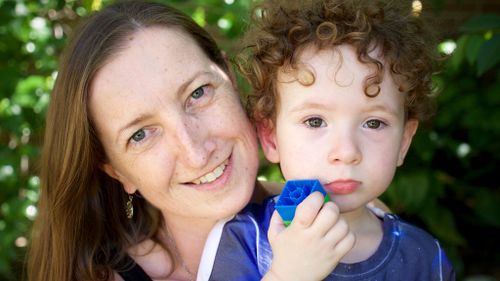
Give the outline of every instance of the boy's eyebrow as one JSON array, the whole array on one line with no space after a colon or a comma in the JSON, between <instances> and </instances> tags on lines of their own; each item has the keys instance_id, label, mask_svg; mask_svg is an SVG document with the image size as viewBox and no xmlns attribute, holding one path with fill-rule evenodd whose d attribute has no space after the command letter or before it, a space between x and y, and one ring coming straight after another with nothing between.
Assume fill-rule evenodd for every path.
<instances>
[{"instance_id":1,"label":"boy's eyebrow","mask_svg":"<svg viewBox=\"0 0 500 281\"><path fill-rule=\"evenodd\" d=\"M305 109L330 109L328 108L330 107L323 103L308 101L309 102L305 102L293 108L292 108L291 112L297 112L301 111Z\"/></svg>"},{"instance_id":2,"label":"boy's eyebrow","mask_svg":"<svg viewBox=\"0 0 500 281\"><path fill-rule=\"evenodd\" d=\"M313 102L309 101L301 104L292 109L291 112L299 112L305 109L315 109L330 110L331 108L327 104L323 103ZM386 106L382 104L375 104L372 106L370 106L364 109L363 112L370 112L379 111L386 112L393 116L398 117L400 113L396 110L390 107Z\"/></svg>"},{"instance_id":3,"label":"boy's eyebrow","mask_svg":"<svg viewBox=\"0 0 500 281\"><path fill-rule=\"evenodd\" d=\"M376 104L372 106L370 106L364 110L364 112L368 112L379 111L386 112L393 116L398 117L399 116L399 112L396 110L390 107L386 106L382 104Z\"/></svg>"}]
</instances>

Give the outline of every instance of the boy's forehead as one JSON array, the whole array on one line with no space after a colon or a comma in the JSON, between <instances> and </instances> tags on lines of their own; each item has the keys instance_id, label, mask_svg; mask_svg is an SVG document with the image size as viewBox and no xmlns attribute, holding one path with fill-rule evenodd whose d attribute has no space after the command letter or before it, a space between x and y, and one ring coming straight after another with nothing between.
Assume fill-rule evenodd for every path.
<instances>
[{"instance_id":1,"label":"boy's forehead","mask_svg":"<svg viewBox=\"0 0 500 281\"><path fill-rule=\"evenodd\" d=\"M294 55L296 59L292 64L289 63L279 68L277 75L278 89L280 84L285 83L297 82L304 86L310 86L317 80L318 74L326 73L325 76L334 81L341 86L353 83L358 83L364 85L366 78L374 76L378 69L376 64L372 63L359 62L357 50L354 46L347 44L343 44L327 48L319 49L312 45L297 49ZM382 64L383 67L381 79L390 79L393 85L398 89L405 88L405 79L400 75L393 74L387 66L380 47L372 47L368 55Z\"/></svg>"},{"instance_id":2,"label":"boy's forehead","mask_svg":"<svg viewBox=\"0 0 500 281\"><path fill-rule=\"evenodd\" d=\"M371 107L381 102L391 104L391 110L394 111L404 110L404 104L405 94L399 91L399 87L392 77L388 68L384 67L380 83L371 87L366 87L366 81L367 77L372 77L377 70L376 66L372 64L363 63L358 60L357 53L354 47L347 45L341 45L334 49L324 50L319 50L311 48L303 50L297 58L297 62L294 66L282 67L278 73L278 85L277 83L278 104L282 105L275 108L279 111L284 102L290 105L303 102L307 102L311 99L324 103L328 98L326 94L335 92L342 94L346 93L352 94ZM379 88L380 92L372 97L370 97L371 91L378 91Z\"/></svg>"},{"instance_id":3,"label":"boy's forehead","mask_svg":"<svg viewBox=\"0 0 500 281\"><path fill-rule=\"evenodd\" d=\"M373 65L360 63L357 57L356 50L352 45L345 44L326 49L319 49L313 46L309 46L305 48L296 51L295 55L296 61L282 67L278 70L278 83L287 83L296 81L305 86L311 85L320 77L331 79L340 85L346 85L352 83L356 83L362 80L377 68Z\"/></svg>"}]
</instances>

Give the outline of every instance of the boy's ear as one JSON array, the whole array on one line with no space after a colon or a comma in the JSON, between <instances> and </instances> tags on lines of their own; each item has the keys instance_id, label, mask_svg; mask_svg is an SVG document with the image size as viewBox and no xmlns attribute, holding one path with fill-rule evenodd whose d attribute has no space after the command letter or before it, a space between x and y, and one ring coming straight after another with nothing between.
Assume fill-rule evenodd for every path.
<instances>
[{"instance_id":1,"label":"boy's ear","mask_svg":"<svg viewBox=\"0 0 500 281\"><path fill-rule=\"evenodd\" d=\"M279 153L277 144L275 131L271 121L267 120L256 123L258 137L260 142L265 156L270 162L275 163L279 163Z\"/></svg>"},{"instance_id":2,"label":"boy's ear","mask_svg":"<svg viewBox=\"0 0 500 281\"><path fill-rule=\"evenodd\" d=\"M406 121L403 134L403 138L401 144L399 153L398 158L397 166L401 166L403 164L404 160L405 157L411 144L413 137L415 134L419 124L419 121L416 119L410 119Z\"/></svg>"},{"instance_id":3,"label":"boy's ear","mask_svg":"<svg viewBox=\"0 0 500 281\"><path fill-rule=\"evenodd\" d=\"M128 194L132 194L136 192L137 188L127 181L125 177L124 177L117 171L115 169L110 163L104 163L106 164L101 164L101 169L109 176L122 183L124 189Z\"/></svg>"}]
</instances>

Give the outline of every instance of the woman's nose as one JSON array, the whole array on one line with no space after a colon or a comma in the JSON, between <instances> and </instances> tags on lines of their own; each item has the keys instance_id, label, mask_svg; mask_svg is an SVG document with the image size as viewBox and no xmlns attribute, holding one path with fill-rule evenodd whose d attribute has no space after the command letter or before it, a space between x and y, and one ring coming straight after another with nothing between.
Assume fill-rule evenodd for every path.
<instances>
[{"instance_id":1,"label":"woman's nose","mask_svg":"<svg viewBox=\"0 0 500 281\"><path fill-rule=\"evenodd\" d=\"M184 159L187 165L196 168L200 168L207 164L210 157L216 147L215 141L211 138L207 127L198 126L185 122L177 126L176 133L180 150L180 154L178 159Z\"/></svg>"},{"instance_id":2,"label":"woman's nose","mask_svg":"<svg viewBox=\"0 0 500 281\"><path fill-rule=\"evenodd\" d=\"M355 133L349 132L347 129L342 132L332 132L332 136L329 141L330 145L328 156L328 162L334 164L356 165L360 163L362 158L362 155Z\"/></svg>"}]
</instances>

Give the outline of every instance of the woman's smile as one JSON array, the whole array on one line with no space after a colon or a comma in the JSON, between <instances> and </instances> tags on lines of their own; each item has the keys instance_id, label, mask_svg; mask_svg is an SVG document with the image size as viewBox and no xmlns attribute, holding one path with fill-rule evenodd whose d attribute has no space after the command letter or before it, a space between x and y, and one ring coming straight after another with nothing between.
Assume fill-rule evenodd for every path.
<instances>
[{"instance_id":1,"label":"woman's smile","mask_svg":"<svg viewBox=\"0 0 500 281\"><path fill-rule=\"evenodd\" d=\"M198 190L211 190L223 188L226 186L231 176L232 168L233 161L231 161L231 156L220 165L212 171L197 179L191 184L189 186L197 189Z\"/></svg>"},{"instance_id":2,"label":"woman's smile","mask_svg":"<svg viewBox=\"0 0 500 281\"><path fill-rule=\"evenodd\" d=\"M228 159L226 159L223 163L210 172L194 180L193 179L193 183L198 185L201 184L210 183L214 181L220 177L223 173L228 163Z\"/></svg>"}]
</instances>

